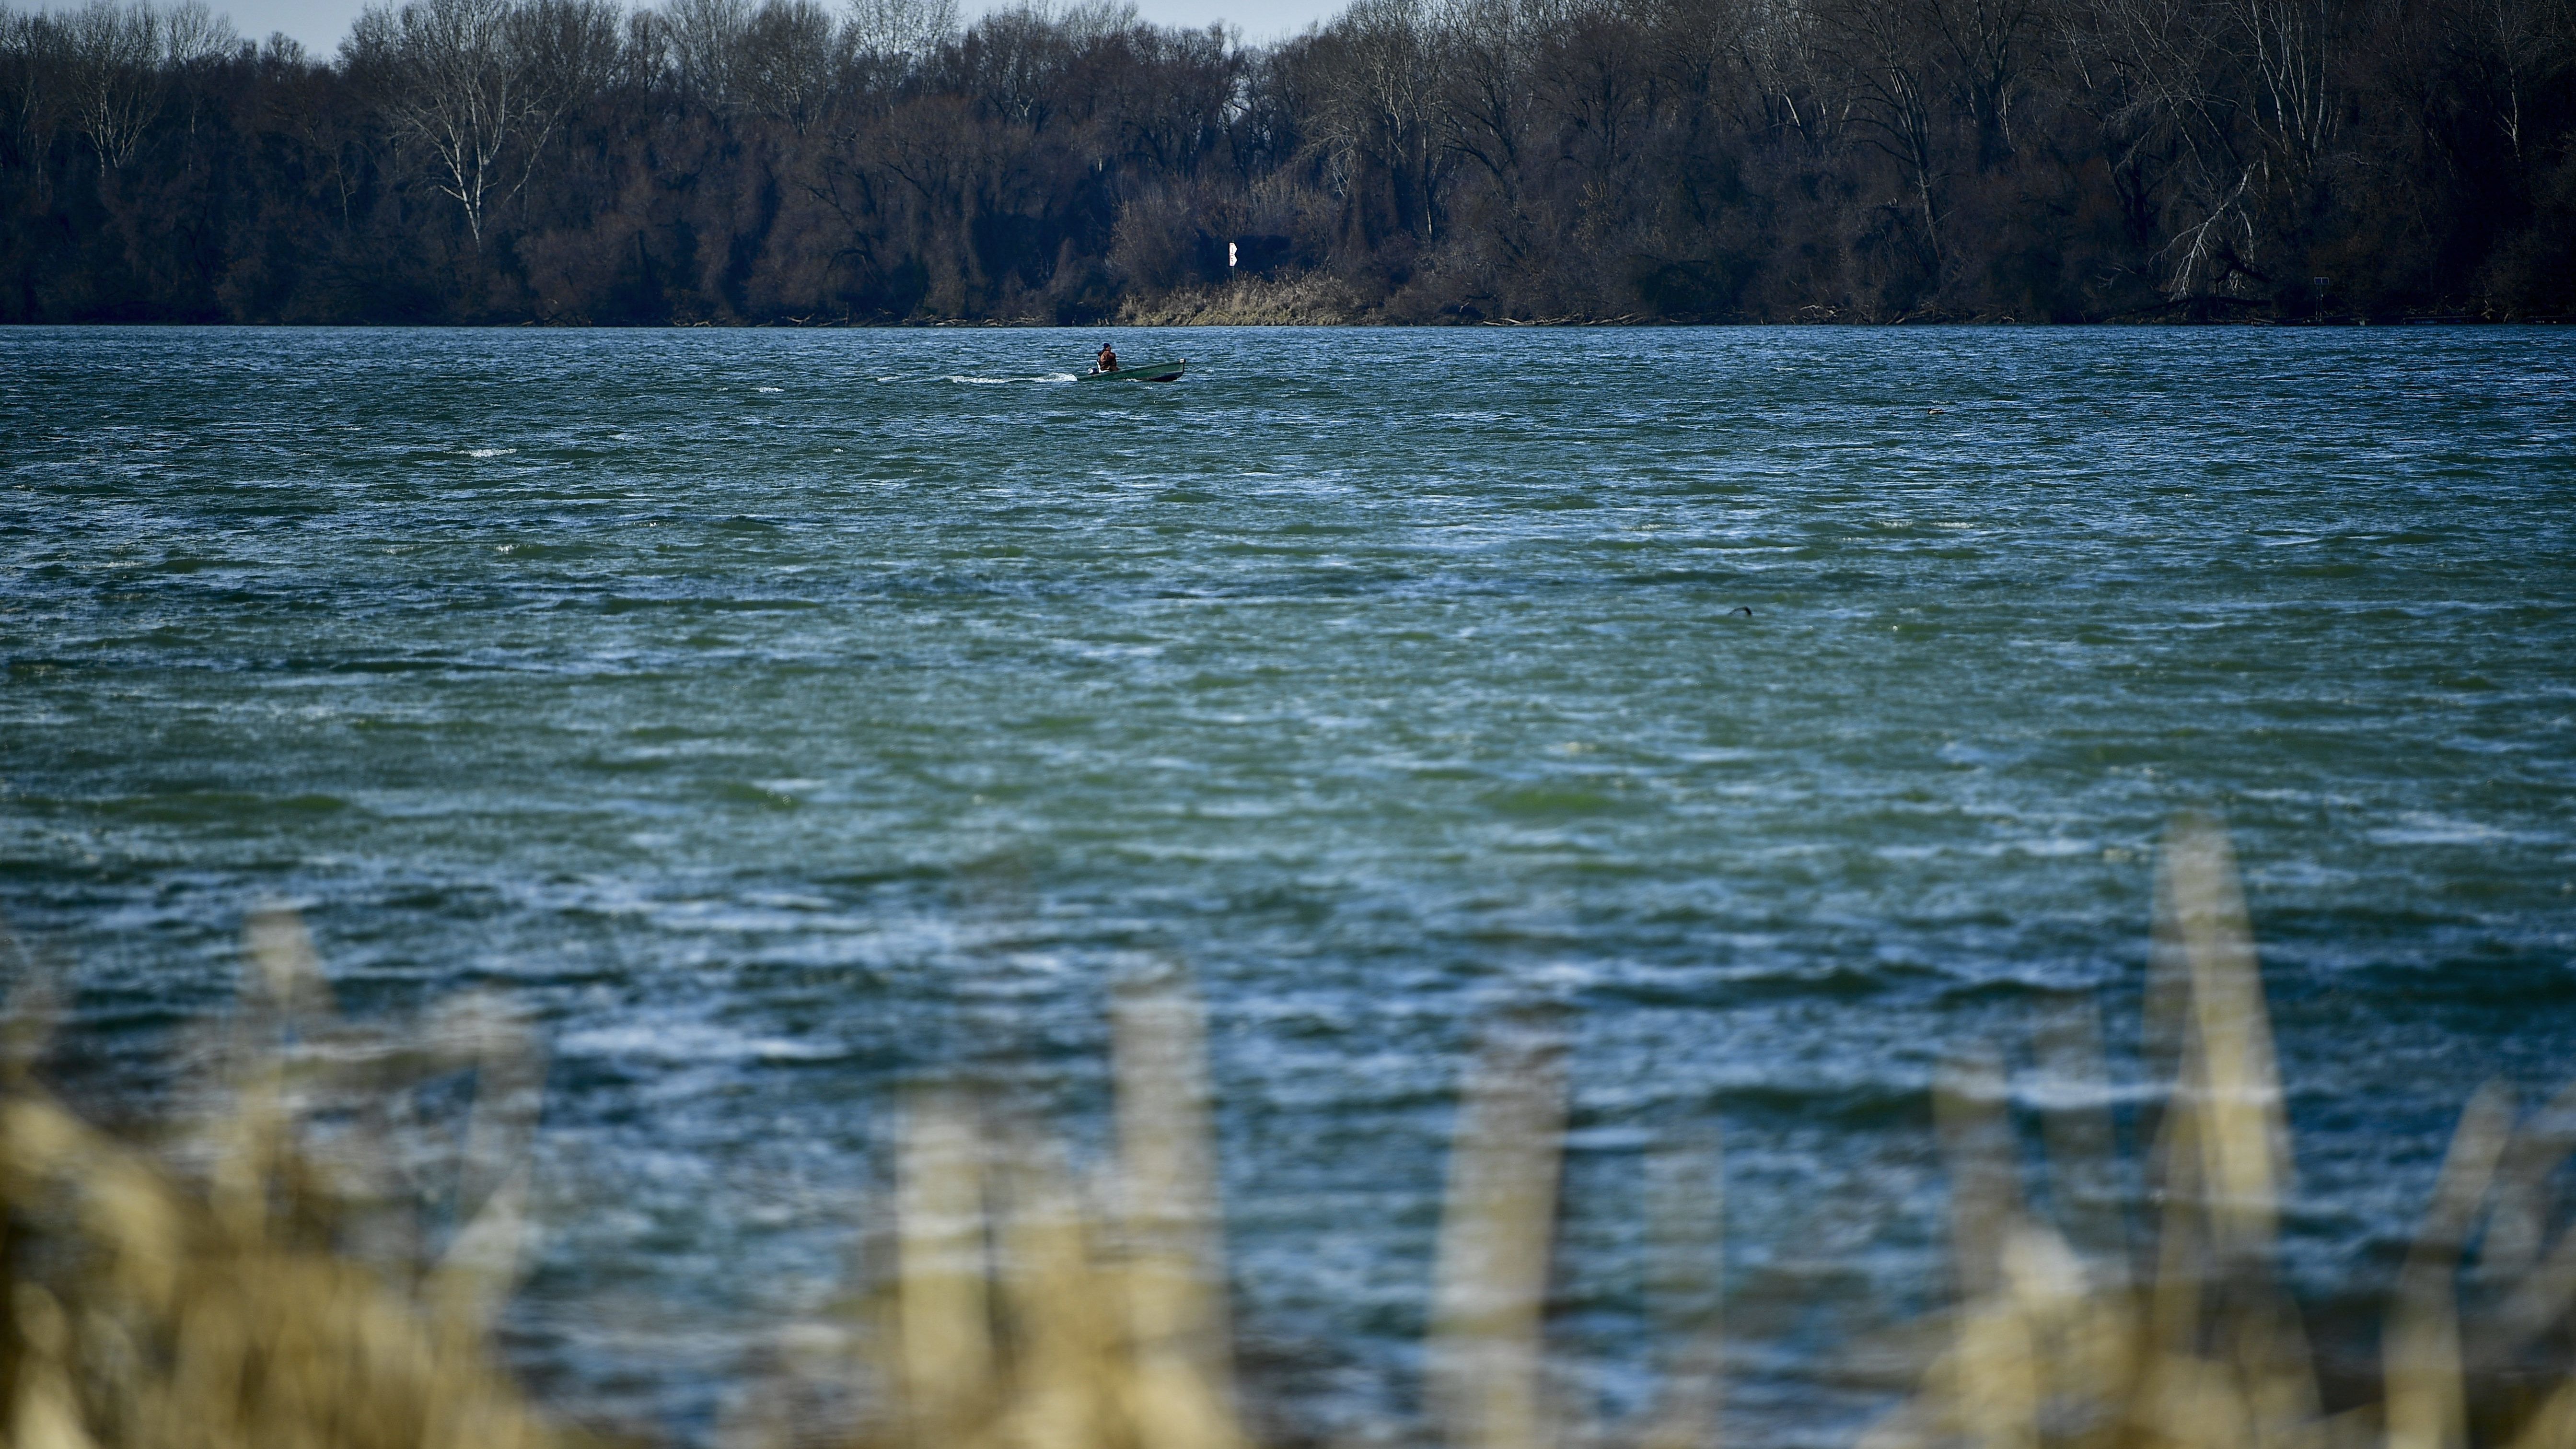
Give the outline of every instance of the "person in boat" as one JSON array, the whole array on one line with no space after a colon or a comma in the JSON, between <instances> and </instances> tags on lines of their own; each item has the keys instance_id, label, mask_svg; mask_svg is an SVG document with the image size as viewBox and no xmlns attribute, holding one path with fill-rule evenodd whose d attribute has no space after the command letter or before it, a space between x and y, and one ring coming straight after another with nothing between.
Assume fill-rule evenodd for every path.
<instances>
[{"instance_id":1,"label":"person in boat","mask_svg":"<svg viewBox=\"0 0 2576 1449\"><path fill-rule=\"evenodd\" d=\"M1113 347L1105 341L1098 354L1095 367L1095 373L1108 373L1118 371L1119 365Z\"/></svg>"}]
</instances>

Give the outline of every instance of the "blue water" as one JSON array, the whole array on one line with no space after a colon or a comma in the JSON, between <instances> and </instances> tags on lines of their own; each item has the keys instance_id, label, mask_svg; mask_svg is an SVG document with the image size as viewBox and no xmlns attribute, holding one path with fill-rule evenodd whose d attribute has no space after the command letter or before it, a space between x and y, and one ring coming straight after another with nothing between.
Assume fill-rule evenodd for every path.
<instances>
[{"instance_id":1,"label":"blue water","mask_svg":"<svg viewBox=\"0 0 2576 1449\"><path fill-rule=\"evenodd\" d=\"M1554 1340L1607 1412L1641 1393L1638 1182L1649 1143L1714 1121L1725 1130L1733 1415L1772 1442L1839 1439L1886 1391L1848 1368L1850 1345L1940 1298L1943 1196L1923 1087L1943 1053L1987 1041L2021 1064L2042 1012L2091 1001L2129 1077L2157 832L2180 806L2220 812L2244 861L2298 1133L2293 1268L2313 1293L2366 1292L2420 1211L2450 1120L2490 1074L2540 1092L2576 1073L2576 337L2557 330L1747 330L1121 332L1122 356L1189 358L1178 385L1076 384L1091 332L0 331L0 914L69 984L57 1075L88 1102L151 1101L186 1071L186 1023L231 1001L242 913L265 898L304 909L347 1011L388 1020L476 985L535 1012L551 1047L543 1258L509 1324L520 1366L571 1411L703 1436L775 1327L832 1302L884 1197L889 1109L910 1079L1002 1080L1075 1141L1101 1140L1108 987L1179 962L1209 1003L1236 1297L1249 1374L1306 1430L1375 1435L1406 1416L1460 1055L1495 1012L1551 1005L1571 1040L1575 1106Z\"/></svg>"}]
</instances>

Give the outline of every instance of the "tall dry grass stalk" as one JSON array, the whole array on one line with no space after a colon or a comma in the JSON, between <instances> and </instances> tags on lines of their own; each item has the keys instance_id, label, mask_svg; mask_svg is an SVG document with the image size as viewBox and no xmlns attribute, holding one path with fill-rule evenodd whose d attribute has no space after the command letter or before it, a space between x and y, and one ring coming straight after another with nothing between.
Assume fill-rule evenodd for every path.
<instances>
[{"instance_id":1,"label":"tall dry grass stalk","mask_svg":"<svg viewBox=\"0 0 2576 1449\"><path fill-rule=\"evenodd\" d=\"M887 1442L930 1449L1241 1449L1249 1443L1234 1402L1201 1018L1195 1000L1169 983L1123 992L1115 1012L1116 1160L1107 1175L1086 1181L1056 1148L988 1103L956 1091L920 1091L908 1102L899 1155L892 1280L883 1292L879 1360L892 1366L893 1414L838 1434L846 1442ZM821 1443L836 1437L828 1426L773 1424L746 1438Z\"/></svg>"},{"instance_id":2,"label":"tall dry grass stalk","mask_svg":"<svg viewBox=\"0 0 2576 1449\"><path fill-rule=\"evenodd\" d=\"M1539 1449L1560 1437L1542 1386L1543 1321L1566 1107L1566 1085L1561 1046L1548 1034L1527 1025L1508 1024L1488 1041L1467 1082L1450 1158L1433 1288L1428 1388L1447 1441L1458 1449Z\"/></svg>"},{"instance_id":3,"label":"tall dry grass stalk","mask_svg":"<svg viewBox=\"0 0 2576 1449\"><path fill-rule=\"evenodd\" d=\"M1951 1314L1950 1339L1913 1395L1865 1436L1870 1449L1936 1445L2331 1449L2369 1444L2394 1449L2464 1449L2473 1442L2536 1449L2576 1446L2576 1395L2561 1364L2546 1372L2559 1386L2534 1407L2498 1371L2563 1317L2576 1291L2576 1233L2544 1250L2548 1178L2576 1141L2576 1100L2566 1098L2517 1129L2509 1092L2491 1084L2465 1110L2383 1322L2380 1398L2327 1414L2303 1317L2275 1278L2281 1205L2293 1182L2290 1138L2246 905L2226 833L2211 819L2187 815L2172 826L2160 855L2145 1018L2147 1061L2173 1081L2161 1109L2145 1114L2147 1216L2130 1225L2103 1184L2115 1166L2108 1113L2084 1104L2043 1114L2051 1216L2033 1211L2018 1191L2025 1174L1996 1057L1964 1056L1944 1071L1936 1108L1953 1187L1953 1247L1961 1302ZM2062 1099L2108 1099L2090 1013L2069 1008L2042 1027L2038 1055ZM2501 1294L2498 1310L2465 1339L2459 1304L2462 1253L2484 1221L2483 1273Z\"/></svg>"},{"instance_id":4,"label":"tall dry grass stalk","mask_svg":"<svg viewBox=\"0 0 2576 1449\"><path fill-rule=\"evenodd\" d=\"M1865 1449L2469 1449L2576 1449L2576 1375L2530 1359L2576 1305L2576 1232L2550 1239L2552 1175L2576 1142L2576 1088L2519 1124L2508 1092L2490 1086L2466 1109L2389 1304L2377 1398L2330 1413L2301 1312L2274 1275L2293 1158L2250 923L2227 837L2213 820L2186 816L2170 830L2158 865L2143 1050L2170 1090L2134 1124L2145 1162L2121 1157L2097 1015L2071 1002L2043 1015L2031 1045L2039 1089L2017 1096L2002 1052L1963 1051L1937 1074L1933 1118L1950 1177L1955 1303L1915 1390L1861 1437ZM252 986L228 1053L226 1106L168 1155L112 1144L43 1095L15 1045L0 1115L0 1192L8 1205L0 1428L11 1446L522 1446L553 1439L495 1369L487 1338L522 1242L535 1053L503 1015L469 1003L405 1045L340 1028L300 925L268 913L248 931ZM730 1444L884 1449L1250 1449L1232 1367L1203 1022L1195 998L1170 978L1120 993L1114 1016L1115 1153L1091 1174L1003 1103L957 1088L920 1090L905 1103L881 1281L848 1318L782 1334L781 1368L724 1430ZM1569 1089L1562 1042L1545 1020L1496 1021L1462 1080L1431 1299L1426 1390L1438 1436L1455 1449L1710 1449L1722 1441L1719 1150L1714 1135L1671 1142L1648 1160L1649 1278L1664 1391L1650 1412L1606 1426L1551 1387L1545 1325ZM450 1167L458 1228L434 1234L396 1205L418 1197L396 1122L360 1116L334 1136L315 1129L326 1108L462 1070L483 1089ZM2042 1156L2025 1162L2022 1125L2035 1114Z\"/></svg>"},{"instance_id":5,"label":"tall dry grass stalk","mask_svg":"<svg viewBox=\"0 0 2576 1449\"><path fill-rule=\"evenodd\" d=\"M508 1294L525 1229L525 1129L536 1089L532 1047L503 1014L477 1003L442 1014L412 1043L367 1036L337 1024L302 925L285 912L262 912L247 930L250 988L222 1057L223 1104L164 1154L120 1144L82 1123L28 1076L31 1042L11 1053L0 1109L0 1199L7 1211L0 1281L0 1430L15 1449L529 1449L560 1442L525 1404L488 1351L491 1320ZM399 1126L379 1112L316 1128L352 1101L388 1102L404 1083L471 1072L483 1086L462 1150L448 1156L463 1223L434 1254L405 1193L419 1161L406 1161ZM13 1015L22 1026L43 1014L24 1002Z\"/></svg>"}]
</instances>

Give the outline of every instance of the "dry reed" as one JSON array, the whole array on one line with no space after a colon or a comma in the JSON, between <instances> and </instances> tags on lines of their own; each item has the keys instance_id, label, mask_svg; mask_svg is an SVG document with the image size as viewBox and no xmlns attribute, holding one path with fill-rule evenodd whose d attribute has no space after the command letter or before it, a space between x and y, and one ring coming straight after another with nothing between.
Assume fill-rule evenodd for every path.
<instances>
[{"instance_id":1,"label":"dry reed","mask_svg":"<svg viewBox=\"0 0 2576 1449\"><path fill-rule=\"evenodd\" d=\"M1177 289L1148 300L1132 296L1123 301L1116 321L1129 326L1323 326L1355 324L1371 320L1355 292L1340 280L1321 273L1296 273L1275 276L1235 278L1213 286Z\"/></svg>"},{"instance_id":2,"label":"dry reed","mask_svg":"<svg viewBox=\"0 0 2576 1449\"><path fill-rule=\"evenodd\" d=\"M489 1352L490 1322L508 1294L525 1225L525 1129L536 1083L527 1038L487 1004L472 1002L433 1021L417 1044L367 1037L329 1020L327 994L301 925L284 912L262 912L249 925L250 989L222 1058L223 1108L159 1154L114 1141L81 1122L29 1078L30 1047L12 1053L0 1116L0 1199L7 1207L0 1359L6 1441L18 1449L528 1449L559 1442L522 1400ZM429 1237L397 1190L406 1168L396 1126L382 1115L343 1124L335 1145L319 1145L314 1120L357 1094L390 1103L401 1085L463 1070L483 1079L478 1110L449 1166L472 1211L435 1256L417 1251ZM194 1175L172 1170L171 1159L201 1164ZM17 1024L40 1015L21 1002Z\"/></svg>"},{"instance_id":3,"label":"dry reed","mask_svg":"<svg viewBox=\"0 0 2576 1449\"><path fill-rule=\"evenodd\" d=\"M2058 1090L2041 1111L2046 1211L2032 1206L2003 1055L1971 1050L1946 1063L1935 1085L1935 1127L1950 1170L1955 1303L1913 1391L1862 1436L1864 1449L2329 1449L2375 1443L2390 1449L2576 1449L2576 1376L2527 1362L2576 1304L2576 1231L2549 1240L2551 1175L2576 1142L2576 1090L2521 1123L2500 1086L2468 1104L2387 1310L2378 1398L2329 1413L2301 1311L2274 1276L2280 1214L2293 1159L2247 909L2224 831L2190 816L2170 830L2159 862L2143 1053L2172 1087L2137 1123L2148 1190L2134 1220L2124 1193L2095 1016L2068 1006L2040 1022L2033 1055ZM226 1108L173 1150L149 1154L88 1129L35 1085L17 1048L0 1110L0 1192L8 1205L0 1429L19 1447L532 1446L559 1441L496 1369L488 1335L521 1240L533 1050L488 1004L453 1010L412 1046L338 1027L300 925L269 912L248 931L253 985L228 1055ZM1172 978L1122 992L1114 1011L1115 1161L1090 1176L1000 1102L924 1089L905 1104L884 1278L848 1318L783 1333L780 1373L724 1431L733 1443L912 1449L1249 1449L1233 1377L1201 1013L1189 992ZM1500 1020L1464 1076L1434 1276L1426 1386L1439 1437L1457 1449L1688 1448L1722 1443L1716 1139L1671 1144L1650 1161L1650 1272L1665 1389L1651 1412L1605 1427L1548 1392L1546 1299L1568 1090L1561 1046L1543 1021ZM318 1139L317 1108L466 1069L483 1089L453 1171L462 1224L441 1247L392 1207L398 1134L379 1124ZM2486 1311L2463 1322L2463 1285Z\"/></svg>"}]
</instances>

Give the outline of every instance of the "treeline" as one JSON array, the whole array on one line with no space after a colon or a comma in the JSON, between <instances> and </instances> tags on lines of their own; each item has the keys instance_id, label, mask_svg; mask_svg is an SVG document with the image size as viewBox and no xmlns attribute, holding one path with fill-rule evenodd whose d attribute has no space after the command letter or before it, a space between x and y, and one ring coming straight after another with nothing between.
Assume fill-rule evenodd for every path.
<instances>
[{"instance_id":1,"label":"treeline","mask_svg":"<svg viewBox=\"0 0 2576 1449\"><path fill-rule=\"evenodd\" d=\"M1002 9L962 26L950 0L664 0L415 0L368 10L328 60L282 37L247 42L199 3L93 0L59 13L0 11L0 318L17 321L724 323L1261 316L1265 297L1377 320L2119 318L2423 314L2554 316L2576 308L2576 0L1368 0L1281 44L1147 24L1111 1Z\"/></svg>"}]
</instances>

